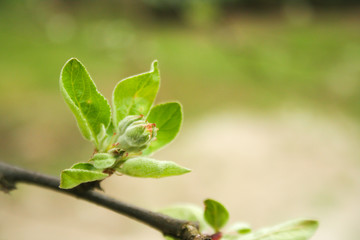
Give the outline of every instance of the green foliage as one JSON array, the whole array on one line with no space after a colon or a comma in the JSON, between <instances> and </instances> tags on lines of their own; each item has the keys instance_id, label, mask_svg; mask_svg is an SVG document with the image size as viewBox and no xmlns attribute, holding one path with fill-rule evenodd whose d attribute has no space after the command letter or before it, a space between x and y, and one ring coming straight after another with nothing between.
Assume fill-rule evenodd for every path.
<instances>
[{"instance_id":1,"label":"green foliage","mask_svg":"<svg viewBox=\"0 0 360 240\"><path fill-rule=\"evenodd\" d=\"M70 169L77 169L86 170L93 171L91 170L96 170L96 166L95 168L92 164L88 163L76 163L78 164L74 164Z\"/></svg>"},{"instance_id":2,"label":"green foliage","mask_svg":"<svg viewBox=\"0 0 360 240\"><path fill-rule=\"evenodd\" d=\"M152 65L152 69L148 72L128 78L119 82L115 88L112 99L113 107L113 116L111 116L110 106L105 98L100 94L85 68L78 60L73 58L66 63L61 72L60 83L60 88L66 102L74 114L81 132L86 139L95 144L95 151L88 163L77 163L70 168L62 170L60 188L70 189L83 183L103 180L116 171L126 175L145 178L157 178L180 175L191 171L170 161L161 161L146 157L168 144L175 138L179 131L182 121L182 106L176 102L171 102L152 106L158 91L160 82L159 69L155 60ZM208 198L204 203L205 207L204 211L192 205L184 205L163 209L161 212L170 216L185 220L198 222L201 230L205 230L210 226L215 232L216 239L231 240L307 240L314 234L319 224L315 220L295 220L272 227L253 232L246 223L237 223L228 228L225 234L221 231L229 220L229 212L221 203ZM174 239L166 236L167 240Z\"/></svg>"},{"instance_id":3,"label":"green foliage","mask_svg":"<svg viewBox=\"0 0 360 240\"><path fill-rule=\"evenodd\" d=\"M160 79L157 60L152 63L152 68L149 72L134 76L128 78L123 80L118 83L114 90L112 99L114 116L114 125L117 126L120 121L124 118L129 115L147 115L154 101L158 91L160 84Z\"/></svg>"},{"instance_id":4,"label":"green foliage","mask_svg":"<svg viewBox=\"0 0 360 240\"><path fill-rule=\"evenodd\" d=\"M85 138L94 142L97 148L99 143L98 135L101 134L102 129L106 128L110 122L110 107L106 99L98 91L90 76L83 65L76 59L72 58L66 63L61 72L60 81L60 89L66 102L67 103L77 119L78 125L82 133Z\"/></svg>"},{"instance_id":5,"label":"green foliage","mask_svg":"<svg viewBox=\"0 0 360 240\"><path fill-rule=\"evenodd\" d=\"M184 220L193 221L197 221L200 226L200 231L204 232L208 232L207 226L213 228L214 232L214 238L224 240L309 240L315 232L318 226L318 222L314 220L304 219L293 220L272 227L261 229L253 233L249 225L243 222L237 222L233 224L224 231L220 231L226 224L229 219L229 214L225 207L220 203L211 199L204 200L205 207L204 211L196 206L187 204L177 205L162 209L160 212L172 217ZM173 240L175 239L167 236L166 235L165 240Z\"/></svg>"},{"instance_id":6,"label":"green foliage","mask_svg":"<svg viewBox=\"0 0 360 240\"><path fill-rule=\"evenodd\" d=\"M237 222L233 224L228 228L227 229L228 232L235 232L239 234L247 234L251 232L251 226L250 228L249 224L242 222Z\"/></svg>"},{"instance_id":7,"label":"green foliage","mask_svg":"<svg viewBox=\"0 0 360 240\"><path fill-rule=\"evenodd\" d=\"M254 233L249 234L239 239L242 240L274 240L272 239L281 240L307 240L314 234L318 227L318 222L314 220L301 219L303 220L295 220L284 223L276 226L263 229Z\"/></svg>"},{"instance_id":8,"label":"green foliage","mask_svg":"<svg viewBox=\"0 0 360 240\"><path fill-rule=\"evenodd\" d=\"M151 153L164 146L174 139L179 131L182 121L182 109L180 104L175 102L161 104L151 108L159 89L160 79L157 61L152 62L152 68L149 72L124 79L117 84L114 90L112 99L113 107L113 116L111 117L110 107L106 99L100 94L85 68L77 59L72 58L66 63L61 72L60 83L60 88L66 102L76 117L80 130L84 137L95 144L95 152L88 163L75 164L72 168L62 171L60 187L68 189L85 182L102 180L117 171L130 176L150 178L156 178L179 175L189 172L190 170L169 161L163 161L142 157Z\"/></svg>"},{"instance_id":9,"label":"green foliage","mask_svg":"<svg viewBox=\"0 0 360 240\"><path fill-rule=\"evenodd\" d=\"M108 153L96 153L91 160L90 160L94 167L98 169L104 169L109 168L115 164L116 160L116 159L112 154Z\"/></svg>"},{"instance_id":10,"label":"green foliage","mask_svg":"<svg viewBox=\"0 0 360 240\"><path fill-rule=\"evenodd\" d=\"M122 173L130 176L146 178L159 178L171 176L180 175L190 172L190 170L186 168L180 166L173 162L169 161L161 161L145 157L139 157L133 158L128 160L122 164L121 168L118 169Z\"/></svg>"},{"instance_id":11,"label":"green foliage","mask_svg":"<svg viewBox=\"0 0 360 240\"><path fill-rule=\"evenodd\" d=\"M97 169L92 165L88 163L78 163L73 166L69 169L63 170L61 174L61 179L60 186L58 187L65 189L70 189L82 183L105 179L109 175L104 173L103 173Z\"/></svg>"},{"instance_id":12,"label":"green foliage","mask_svg":"<svg viewBox=\"0 0 360 240\"><path fill-rule=\"evenodd\" d=\"M178 133L180 129L182 121L182 108L179 102L170 102L169 103L161 104L154 106L151 110L147 119L150 123L155 123L159 130L156 135L157 140L152 142L148 148L144 152L145 156L146 155L150 154L161 148L172 141Z\"/></svg>"},{"instance_id":13,"label":"green foliage","mask_svg":"<svg viewBox=\"0 0 360 240\"><path fill-rule=\"evenodd\" d=\"M208 232L207 227L211 227L214 231L214 239L229 240L306 240L310 239L317 229L318 225L318 221L306 219L293 220L272 227L261 229L252 233L252 230L248 224L243 222L237 222L233 224L224 231L222 230L226 224L229 218L229 214L225 207L220 203L212 199L208 199L204 201L205 208L204 211L193 205L179 205L162 209L160 212L172 217L190 221L196 221L199 223L201 232ZM166 240L174 240L173 238L166 236Z\"/></svg>"},{"instance_id":14,"label":"green foliage","mask_svg":"<svg viewBox=\"0 0 360 240\"><path fill-rule=\"evenodd\" d=\"M220 203L216 201L211 199L208 199L204 201L205 206L204 217L208 224L213 228L215 232L219 232L220 229L226 224L229 219L229 213L225 207Z\"/></svg>"}]
</instances>

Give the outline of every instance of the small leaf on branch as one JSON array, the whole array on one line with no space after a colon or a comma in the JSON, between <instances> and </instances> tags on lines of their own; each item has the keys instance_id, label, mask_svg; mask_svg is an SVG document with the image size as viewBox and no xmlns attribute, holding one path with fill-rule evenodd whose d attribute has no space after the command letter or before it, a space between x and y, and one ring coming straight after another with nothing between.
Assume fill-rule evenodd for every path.
<instances>
[{"instance_id":1,"label":"small leaf on branch","mask_svg":"<svg viewBox=\"0 0 360 240\"><path fill-rule=\"evenodd\" d=\"M116 158L111 154L107 153L96 153L90 161L91 161L95 168L99 169L103 169L111 167L116 162Z\"/></svg>"},{"instance_id":2,"label":"small leaf on branch","mask_svg":"<svg viewBox=\"0 0 360 240\"><path fill-rule=\"evenodd\" d=\"M251 226L250 228L249 224L242 222L237 222L231 225L231 226L227 228L227 232L235 232L239 234L247 234L251 232Z\"/></svg>"},{"instance_id":3,"label":"small leaf on branch","mask_svg":"<svg viewBox=\"0 0 360 240\"><path fill-rule=\"evenodd\" d=\"M66 169L61 172L60 188L66 189L70 189L75 187L81 184L82 183L94 181L98 180L102 180L109 176L109 175L97 170L90 170L91 167L94 168L91 164L87 163L81 163L75 165L70 169Z\"/></svg>"},{"instance_id":4,"label":"small leaf on branch","mask_svg":"<svg viewBox=\"0 0 360 240\"><path fill-rule=\"evenodd\" d=\"M130 77L123 80L118 83L114 90L112 99L114 111L114 125L117 126L120 121L124 118L129 115L147 115L153 103L159 88L160 80L159 71L157 65L157 61L152 62L152 69L148 72Z\"/></svg>"},{"instance_id":5,"label":"small leaf on branch","mask_svg":"<svg viewBox=\"0 0 360 240\"><path fill-rule=\"evenodd\" d=\"M208 199L204 201L205 206L204 217L208 224L213 228L215 232L219 232L219 231L227 222L229 218L229 213L225 207L220 203L216 201L211 199Z\"/></svg>"},{"instance_id":6,"label":"small leaf on branch","mask_svg":"<svg viewBox=\"0 0 360 240\"><path fill-rule=\"evenodd\" d=\"M100 94L90 76L84 66L76 59L72 57L64 66L61 72L60 81L60 87L63 97L77 119L78 125L82 133L85 138L94 142L97 147L99 147L99 141L98 137L101 135L104 128L106 129L110 122L110 106L104 96Z\"/></svg>"},{"instance_id":7,"label":"small leaf on branch","mask_svg":"<svg viewBox=\"0 0 360 240\"><path fill-rule=\"evenodd\" d=\"M143 157L133 158L128 160L123 164L119 170L123 174L136 177L149 178L158 178L172 176L181 175L190 172L190 170L186 168L180 166L173 162L169 161L161 161L149 158Z\"/></svg>"},{"instance_id":8,"label":"small leaf on branch","mask_svg":"<svg viewBox=\"0 0 360 240\"><path fill-rule=\"evenodd\" d=\"M88 163L77 163L73 165L70 169L74 169L89 170L97 170L92 164Z\"/></svg>"},{"instance_id":9,"label":"small leaf on branch","mask_svg":"<svg viewBox=\"0 0 360 240\"><path fill-rule=\"evenodd\" d=\"M150 122L156 124L156 128L158 128L156 140L152 142L148 148L144 150L144 155L148 155L154 152L163 147L169 143L175 138L179 131L181 126L182 120L182 108L179 102L170 102L169 103L161 104L154 106L151 110L147 119Z\"/></svg>"},{"instance_id":10,"label":"small leaf on branch","mask_svg":"<svg viewBox=\"0 0 360 240\"><path fill-rule=\"evenodd\" d=\"M281 240L308 240L315 232L318 227L318 221L312 220L302 219L304 220L295 220L271 227L263 229L258 231L244 236L240 240L274 240L272 239Z\"/></svg>"}]
</instances>

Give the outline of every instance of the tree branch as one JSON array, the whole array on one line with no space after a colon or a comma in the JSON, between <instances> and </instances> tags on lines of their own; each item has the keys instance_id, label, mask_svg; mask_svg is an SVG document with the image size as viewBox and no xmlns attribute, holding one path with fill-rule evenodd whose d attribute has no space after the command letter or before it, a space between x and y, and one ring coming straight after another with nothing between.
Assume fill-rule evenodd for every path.
<instances>
[{"instance_id":1,"label":"tree branch","mask_svg":"<svg viewBox=\"0 0 360 240\"><path fill-rule=\"evenodd\" d=\"M212 240L208 235L203 235L199 232L197 223L177 219L155 212L144 209L116 200L96 191L87 189L81 186L68 190L58 188L60 182L58 178L30 171L7 164L0 162L0 190L7 192L16 189L16 183L20 182L25 183L32 184L54 190L58 192L74 196L88 201L116 212L142 222L159 231L165 235L184 240Z\"/></svg>"}]
</instances>

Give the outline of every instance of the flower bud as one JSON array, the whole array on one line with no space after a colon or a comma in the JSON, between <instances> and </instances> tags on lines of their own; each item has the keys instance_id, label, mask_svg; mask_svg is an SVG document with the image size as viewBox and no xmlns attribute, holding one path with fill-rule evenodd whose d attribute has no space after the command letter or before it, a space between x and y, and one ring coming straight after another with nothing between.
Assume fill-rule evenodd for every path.
<instances>
[{"instance_id":1,"label":"flower bud","mask_svg":"<svg viewBox=\"0 0 360 240\"><path fill-rule=\"evenodd\" d=\"M117 132L120 135L124 134L125 130L133 123L136 121L141 120L143 117L143 115L131 115L127 116L119 122Z\"/></svg>"},{"instance_id":2,"label":"flower bud","mask_svg":"<svg viewBox=\"0 0 360 240\"><path fill-rule=\"evenodd\" d=\"M128 118L127 122L122 125L122 129L119 130L119 133L122 133L117 141L119 144L118 146L119 148L128 152L138 152L146 148L155 137L156 135L157 129L153 123L148 123L143 120L137 120L134 118ZM129 124L127 123L132 122Z\"/></svg>"}]
</instances>

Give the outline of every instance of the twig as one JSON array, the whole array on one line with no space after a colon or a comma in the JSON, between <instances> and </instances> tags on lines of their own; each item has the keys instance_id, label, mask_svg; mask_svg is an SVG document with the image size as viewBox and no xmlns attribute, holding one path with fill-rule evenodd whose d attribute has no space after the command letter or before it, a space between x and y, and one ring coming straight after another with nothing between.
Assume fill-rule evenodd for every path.
<instances>
[{"instance_id":1,"label":"twig","mask_svg":"<svg viewBox=\"0 0 360 240\"><path fill-rule=\"evenodd\" d=\"M211 237L204 235L199 232L197 223L177 219L141 208L116 200L96 191L87 189L80 186L69 190L61 189L58 187L60 182L58 178L30 171L24 169L0 162L0 190L7 192L16 189L16 183L20 182L25 183L32 184L54 190L58 192L74 196L88 201L139 221L144 223L156 229L165 235L184 240L211 240Z\"/></svg>"}]
</instances>

